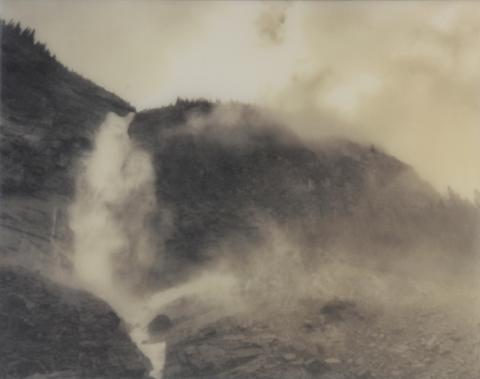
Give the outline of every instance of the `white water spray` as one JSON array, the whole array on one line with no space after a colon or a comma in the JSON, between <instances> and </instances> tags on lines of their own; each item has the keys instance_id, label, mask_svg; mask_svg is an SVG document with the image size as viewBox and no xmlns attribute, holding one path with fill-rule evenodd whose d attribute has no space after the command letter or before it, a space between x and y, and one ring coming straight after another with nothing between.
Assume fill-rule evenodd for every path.
<instances>
[{"instance_id":1,"label":"white water spray","mask_svg":"<svg viewBox=\"0 0 480 379\"><path fill-rule=\"evenodd\" d=\"M165 347L163 343L149 344L142 343L148 339L146 326L156 310L149 308L147 299L132 293L131 288L139 283L143 270L153 264L154 241L146 223L156 204L154 188L154 171L148 154L134 146L127 132L133 113L123 118L110 113L101 126L95 139L94 149L85 160L83 169L77 180L76 198L70 209L70 226L74 233L74 250L73 259L76 275L81 285L107 301L132 328L131 335L132 339L150 360L153 366L152 376L160 378L163 367Z\"/></svg>"}]
</instances>

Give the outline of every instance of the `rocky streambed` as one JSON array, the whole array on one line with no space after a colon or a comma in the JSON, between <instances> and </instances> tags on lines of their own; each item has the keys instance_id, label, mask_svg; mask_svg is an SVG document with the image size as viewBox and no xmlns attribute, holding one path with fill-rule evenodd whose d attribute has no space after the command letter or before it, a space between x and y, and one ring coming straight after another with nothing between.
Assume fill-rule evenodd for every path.
<instances>
[{"instance_id":1,"label":"rocky streambed","mask_svg":"<svg viewBox=\"0 0 480 379\"><path fill-rule=\"evenodd\" d=\"M471 315L471 304L459 303L457 307L432 307L428 305L405 307L395 314L359 305L353 302L336 299L325 302L311 303L296 313L259 316L254 317L250 314L230 314L226 310L198 307L197 301L183 299L166 307L164 316L170 317L173 326L163 333L163 338L166 342L166 352L164 374L164 379L183 378L249 378L276 379L280 378L363 379L472 379L480 377L480 365L478 361L480 342L480 318Z\"/></svg>"}]
</instances>

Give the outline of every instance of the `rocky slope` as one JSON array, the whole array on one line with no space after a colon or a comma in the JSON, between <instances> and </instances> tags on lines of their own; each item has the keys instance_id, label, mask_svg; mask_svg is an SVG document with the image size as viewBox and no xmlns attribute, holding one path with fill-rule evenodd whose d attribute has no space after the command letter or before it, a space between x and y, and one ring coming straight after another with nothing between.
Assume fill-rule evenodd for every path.
<instances>
[{"instance_id":1,"label":"rocky slope","mask_svg":"<svg viewBox=\"0 0 480 379\"><path fill-rule=\"evenodd\" d=\"M0 266L0 357L0 378L23 378L38 374L63 373L61 377L90 378L111 378L138 379L147 377L150 367L149 363L131 341L121 321L107 304L86 292L65 287L44 278L38 274L20 268Z\"/></svg>"},{"instance_id":2,"label":"rocky slope","mask_svg":"<svg viewBox=\"0 0 480 379\"><path fill-rule=\"evenodd\" d=\"M459 302L455 304L456 308L443 306L404 307L395 314L389 313L388 317L377 309L367 308L350 301L335 300L324 303L310 304L296 313L257 318L243 314L227 316L218 309L211 309L200 316L197 311L167 307L164 311L171 316L175 326L166 333L167 351L164 378L253 378L272 379L276 378L367 379L412 379L472 379L480 376L479 353L479 315L472 316L472 305L475 300L471 297L467 306Z\"/></svg>"}]
</instances>

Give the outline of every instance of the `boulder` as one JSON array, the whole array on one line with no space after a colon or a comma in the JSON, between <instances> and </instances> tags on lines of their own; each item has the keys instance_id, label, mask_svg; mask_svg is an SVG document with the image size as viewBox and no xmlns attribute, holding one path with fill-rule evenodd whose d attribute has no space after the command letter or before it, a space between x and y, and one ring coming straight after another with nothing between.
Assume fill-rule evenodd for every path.
<instances>
[{"instance_id":1,"label":"boulder","mask_svg":"<svg viewBox=\"0 0 480 379\"><path fill-rule=\"evenodd\" d=\"M159 314L154 318L152 320L148 325L148 331L150 335L150 336L155 337L161 336L171 328L173 324L171 320L167 315L163 314Z\"/></svg>"}]
</instances>

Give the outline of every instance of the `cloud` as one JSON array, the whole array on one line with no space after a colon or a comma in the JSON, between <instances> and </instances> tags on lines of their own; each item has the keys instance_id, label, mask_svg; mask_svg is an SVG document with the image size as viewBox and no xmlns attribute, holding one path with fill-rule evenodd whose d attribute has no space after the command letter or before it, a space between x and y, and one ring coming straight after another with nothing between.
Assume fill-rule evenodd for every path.
<instances>
[{"instance_id":1,"label":"cloud","mask_svg":"<svg viewBox=\"0 0 480 379\"><path fill-rule=\"evenodd\" d=\"M282 43L284 39L288 5L287 1L282 3L266 4L265 9L261 12L256 21L256 25L258 30L259 36L262 38L266 45L273 45Z\"/></svg>"},{"instance_id":2,"label":"cloud","mask_svg":"<svg viewBox=\"0 0 480 379\"><path fill-rule=\"evenodd\" d=\"M302 130L306 136L319 138L327 134L337 134L379 145L413 166L438 189L444 191L449 186L471 198L474 188L480 188L480 170L477 165L480 155L477 145L480 135L479 121L480 77L475 67L480 63L480 43L478 39L478 4L472 3L384 3L346 3L336 4L328 3L314 7L304 4L302 23L294 26L303 30L306 43L305 60L310 62L309 67L295 67L286 86L277 90L269 100L272 106L294 115L304 123Z\"/></svg>"}]
</instances>

